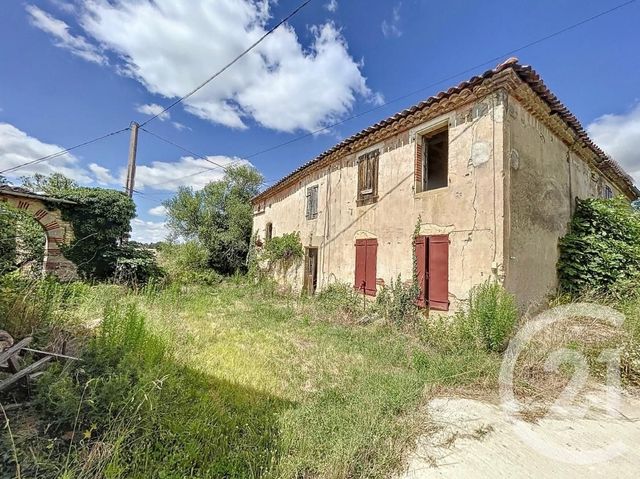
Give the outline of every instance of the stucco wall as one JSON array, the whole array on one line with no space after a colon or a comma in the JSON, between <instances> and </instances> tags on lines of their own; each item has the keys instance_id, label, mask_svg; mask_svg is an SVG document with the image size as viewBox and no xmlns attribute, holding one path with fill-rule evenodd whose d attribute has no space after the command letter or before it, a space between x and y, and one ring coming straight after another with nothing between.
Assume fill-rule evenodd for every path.
<instances>
[{"instance_id":1,"label":"stucco wall","mask_svg":"<svg viewBox=\"0 0 640 479\"><path fill-rule=\"evenodd\" d=\"M360 151L347 155L323 169L310 174L286 190L267 198L254 218L254 229L263 240L267 223L272 222L274 236L299 230L304 246L319 247L318 288L335 281L354 284L355 240L359 238L378 238L377 277L387 284L400 273L405 281L412 278L412 236L419 216L422 221L421 234L450 234L449 287L452 310L457 308L460 300L466 299L470 288L494 274L502 275L503 247L503 106L504 95L496 93L476 103L447 114ZM449 184L446 188L414 194L414 171L416 134L444 122L449 124ZM378 188L379 200L374 204L360 207L356 206L357 186L357 157L375 148L380 148ZM306 187L319 184L319 205L317 219L305 220ZM299 268L289 281L297 289L302 288L302 275Z\"/></svg>"},{"instance_id":2,"label":"stucco wall","mask_svg":"<svg viewBox=\"0 0 640 479\"><path fill-rule=\"evenodd\" d=\"M599 172L574 152L542 123L522 107L516 99L509 97L505 123L505 158L509 200L505 206L508 219L505 238L507 259L506 268L506 287L515 294L521 307L535 307L541 304L549 294L554 292L557 286L556 264L558 257L558 239L566 233L575 203L575 198L597 197L603 184L609 185L615 194L621 194L612 184L605 180Z\"/></svg>"}]
</instances>

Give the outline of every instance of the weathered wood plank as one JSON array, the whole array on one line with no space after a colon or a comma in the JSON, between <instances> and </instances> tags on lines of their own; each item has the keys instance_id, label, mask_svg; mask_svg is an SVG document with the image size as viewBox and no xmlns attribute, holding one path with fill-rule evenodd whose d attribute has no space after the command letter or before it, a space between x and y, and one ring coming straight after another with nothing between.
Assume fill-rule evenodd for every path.
<instances>
[{"instance_id":1,"label":"weathered wood plank","mask_svg":"<svg viewBox=\"0 0 640 479\"><path fill-rule=\"evenodd\" d=\"M8 378L0 383L0 392L5 390L18 381L24 377L36 371L44 366L48 362L53 359L51 356L46 356L34 363L21 370L16 374Z\"/></svg>"},{"instance_id":2,"label":"weathered wood plank","mask_svg":"<svg viewBox=\"0 0 640 479\"><path fill-rule=\"evenodd\" d=\"M26 351L33 353L37 355L41 355L52 356L58 358L67 359L71 360L82 361L82 359L80 358L75 357L62 354L55 353L44 351L28 348L24 347L23 350Z\"/></svg>"},{"instance_id":3,"label":"weathered wood plank","mask_svg":"<svg viewBox=\"0 0 640 479\"><path fill-rule=\"evenodd\" d=\"M10 348L0 354L0 364L5 363L7 359L11 357L25 347L31 343L33 339L32 337L27 337L15 344Z\"/></svg>"}]
</instances>

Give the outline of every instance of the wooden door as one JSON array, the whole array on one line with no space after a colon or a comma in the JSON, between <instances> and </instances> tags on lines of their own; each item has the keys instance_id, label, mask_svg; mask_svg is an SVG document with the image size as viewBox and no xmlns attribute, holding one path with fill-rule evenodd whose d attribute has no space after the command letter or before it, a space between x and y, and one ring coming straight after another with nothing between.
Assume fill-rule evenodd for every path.
<instances>
[{"instance_id":1,"label":"wooden door","mask_svg":"<svg viewBox=\"0 0 640 479\"><path fill-rule=\"evenodd\" d=\"M306 251L305 263L304 284L304 290L307 294L314 295L317 287L317 274L318 252L318 248L307 248Z\"/></svg>"}]
</instances>

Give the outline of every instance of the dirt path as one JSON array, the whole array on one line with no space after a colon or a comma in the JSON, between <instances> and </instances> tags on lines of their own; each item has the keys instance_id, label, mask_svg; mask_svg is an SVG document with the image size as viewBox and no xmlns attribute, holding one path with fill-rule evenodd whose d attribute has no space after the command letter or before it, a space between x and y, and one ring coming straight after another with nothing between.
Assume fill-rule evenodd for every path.
<instances>
[{"instance_id":1,"label":"dirt path","mask_svg":"<svg viewBox=\"0 0 640 479\"><path fill-rule=\"evenodd\" d=\"M450 478L472 477L477 478L577 478L584 479L600 477L631 478L640 477L640 397L623 394L613 413L606 410L606 395L604 391L596 391L584 397L581 405L589 408L583 413L574 408L560 409L533 423L522 423L509 418L498 404L459 398L436 398L429 403L430 421L435 422L435 431L419 439L417 449L410 457L407 471L398 478L403 479Z\"/></svg>"}]
</instances>

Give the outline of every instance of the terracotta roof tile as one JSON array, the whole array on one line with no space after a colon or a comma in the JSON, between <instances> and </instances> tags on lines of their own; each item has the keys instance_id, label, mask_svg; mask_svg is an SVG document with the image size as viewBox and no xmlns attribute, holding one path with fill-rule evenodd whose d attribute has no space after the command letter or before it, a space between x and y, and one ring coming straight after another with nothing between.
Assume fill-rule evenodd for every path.
<instances>
[{"instance_id":1,"label":"terracotta roof tile","mask_svg":"<svg viewBox=\"0 0 640 479\"><path fill-rule=\"evenodd\" d=\"M510 68L549 106L551 113L559 116L574 132L599 158L604 169L612 171L616 175L639 197L640 191L634 186L632 178L608 155L591 140L579 121L545 84L539 74L530 66L520 64L517 58L512 57L492 69L486 71L481 75L477 75L445 91L440 92L392 116L364 129L330 148L315 158L305 163L259 194L253 199L256 201L267 196L274 190L291 179L299 173L320 161L336 151L347 146L368 135L416 112L429 107L443 99L475 86L488 79Z\"/></svg>"}]
</instances>

